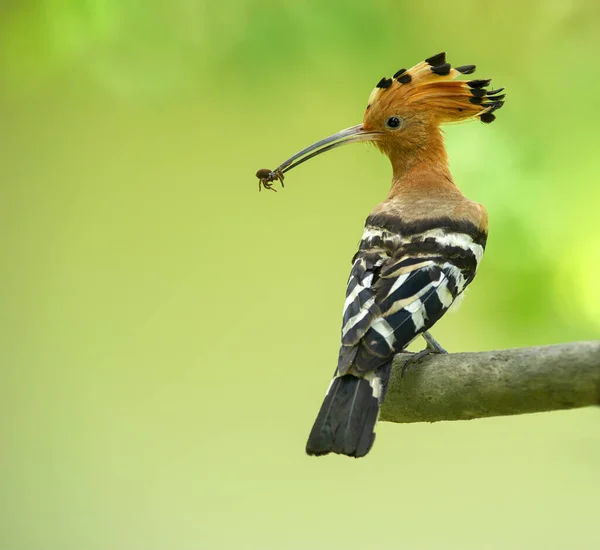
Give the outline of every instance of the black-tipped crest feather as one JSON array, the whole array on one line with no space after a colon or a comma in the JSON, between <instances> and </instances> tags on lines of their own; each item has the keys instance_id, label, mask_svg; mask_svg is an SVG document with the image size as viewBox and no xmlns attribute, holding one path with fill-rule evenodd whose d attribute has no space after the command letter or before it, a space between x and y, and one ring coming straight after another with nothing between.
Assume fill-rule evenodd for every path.
<instances>
[{"instance_id":1,"label":"black-tipped crest feather","mask_svg":"<svg viewBox=\"0 0 600 550\"><path fill-rule=\"evenodd\" d=\"M426 59L425 58L425 62L433 66L442 65L446 63L446 53L444 52L440 52L442 53L437 54Z\"/></svg>"},{"instance_id":2,"label":"black-tipped crest feather","mask_svg":"<svg viewBox=\"0 0 600 550\"><path fill-rule=\"evenodd\" d=\"M477 80L473 80L467 81L467 85L471 88L482 88L490 85L491 81L491 79L479 79Z\"/></svg>"},{"instance_id":3,"label":"black-tipped crest feather","mask_svg":"<svg viewBox=\"0 0 600 550\"><path fill-rule=\"evenodd\" d=\"M463 66L455 67L456 70L462 74L466 75L474 73L476 69L476 65L465 65Z\"/></svg>"},{"instance_id":4,"label":"black-tipped crest feather","mask_svg":"<svg viewBox=\"0 0 600 550\"><path fill-rule=\"evenodd\" d=\"M431 71L436 74L442 76L446 76L450 74L451 66L449 63L447 63L437 66L433 66L431 67Z\"/></svg>"},{"instance_id":5,"label":"black-tipped crest feather","mask_svg":"<svg viewBox=\"0 0 600 550\"><path fill-rule=\"evenodd\" d=\"M391 78L382 78L371 96L368 108L372 109L380 98L385 97L385 104L389 105L397 101L399 109L405 108L409 110L426 112L428 116L433 118L440 124L478 118L484 122L490 122L494 120L490 113L503 106L505 95L499 95L503 88L487 90L492 79L456 80L463 74L471 74L475 71L476 65L464 65L453 68L446 60L446 54L442 52L431 57L409 69L400 69ZM391 92L380 95L389 87Z\"/></svg>"},{"instance_id":6,"label":"black-tipped crest feather","mask_svg":"<svg viewBox=\"0 0 600 550\"><path fill-rule=\"evenodd\" d=\"M384 77L378 82L377 86L375 87L384 89L389 88L392 84L393 80L388 78Z\"/></svg>"}]
</instances>

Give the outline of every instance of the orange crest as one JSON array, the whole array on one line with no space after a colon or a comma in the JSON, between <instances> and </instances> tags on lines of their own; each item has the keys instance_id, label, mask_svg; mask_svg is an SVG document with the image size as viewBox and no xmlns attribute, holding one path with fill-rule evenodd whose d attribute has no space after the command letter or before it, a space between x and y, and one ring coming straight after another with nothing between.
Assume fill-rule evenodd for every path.
<instances>
[{"instance_id":1,"label":"orange crest","mask_svg":"<svg viewBox=\"0 0 600 550\"><path fill-rule=\"evenodd\" d=\"M431 57L409 69L401 69L394 74L392 78L382 78L370 96L365 117L365 124L369 123L371 112L389 111L395 109L403 113L421 113L439 124L443 123L456 122L477 118L485 123L491 123L495 118L494 111L502 107L505 95L500 93L505 89L488 90L491 80L476 80L456 81L455 79L464 74L472 74L475 70L475 65L466 65L453 68L446 60L446 53L441 53Z\"/></svg>"}]
</instances>

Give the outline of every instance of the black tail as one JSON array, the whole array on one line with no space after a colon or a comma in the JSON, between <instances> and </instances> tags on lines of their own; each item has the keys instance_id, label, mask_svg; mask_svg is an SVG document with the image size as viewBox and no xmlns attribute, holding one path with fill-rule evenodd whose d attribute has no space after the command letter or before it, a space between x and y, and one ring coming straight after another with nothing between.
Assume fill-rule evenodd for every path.
<instances>
[{"instance_id":1,"label":"black tail","mask_svg":"<svg viewBox=\"0 0 600 550\"><path fill-rule=\"evenodd\" d=\"M375 439L374 427L377 421L380 404L384 398L390 373L391 364L382 367L368 374L366 378L361 378L348 374L334 379L328 391L309 436L306 448L306 454L320 456L331 452L359 458L366 455L371 448Z\"/></svg>"}]
</instances>

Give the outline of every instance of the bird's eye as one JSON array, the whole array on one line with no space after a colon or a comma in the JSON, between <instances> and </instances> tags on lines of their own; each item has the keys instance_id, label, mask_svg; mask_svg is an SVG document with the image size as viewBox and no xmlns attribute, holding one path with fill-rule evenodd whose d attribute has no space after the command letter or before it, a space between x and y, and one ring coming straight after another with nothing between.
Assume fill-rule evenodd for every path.
<instances>
[{"instance_id":1,"label":"bird's eye","mask_svg":"<svg viewBox=\"0 0 600 550\"><path fill-rule=\"evenodd\" d=\"M401 120L400 118L396 116L391 116L393 117L388 118L386 122L386 127L390 128L391 129L398 129L401 125Z\"/></svg>"}]
</instances>

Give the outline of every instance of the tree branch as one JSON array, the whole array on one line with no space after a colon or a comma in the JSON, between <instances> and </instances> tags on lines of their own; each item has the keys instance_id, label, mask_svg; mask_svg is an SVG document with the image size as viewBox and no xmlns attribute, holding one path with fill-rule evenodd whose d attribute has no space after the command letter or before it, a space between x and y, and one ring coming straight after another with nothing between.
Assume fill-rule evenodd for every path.
<instances>
[{"instance_id":1,"label":"tree branch","mask_svg":"<svg viewBox=\"0 0 600 550\"><path fill-rule=\"evenodd\" d=\"M381 420L400 423L468 419L566 409L600 404L600 340L538 347L471 353L425 356L402 375L402 369L409 355L401 353L395 357L389 388L381 413Z\"/></svg>"}]
</instances>

